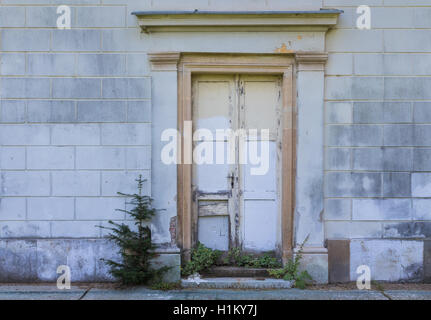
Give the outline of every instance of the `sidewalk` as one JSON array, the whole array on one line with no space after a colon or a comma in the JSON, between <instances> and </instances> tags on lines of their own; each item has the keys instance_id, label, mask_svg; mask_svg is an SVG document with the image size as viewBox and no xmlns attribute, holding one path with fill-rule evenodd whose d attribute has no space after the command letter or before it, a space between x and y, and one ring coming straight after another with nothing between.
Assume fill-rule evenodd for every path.
<instances>
[{"instance_id":1,"label":"sidewalk","mask_svg":"<svg viewBox=\"0 0 431 320\"><path fill-rule=\"evenodd\" d=\"M245 290L211 289L187 289L168 291L157 291L142 287L138 287L125 289L116 289L104 285L92 284L72 286L70 290L61 290L57 289L55 284L26 285L8 284L0 284L0 300L194 300L198 299L205 300L404 300L408 299L419 300L431 300L431 290L387 290L383 291L373 290L333 290L313 289L309 290L291 289L267 290Z\"/></svg>"}]
</instances>

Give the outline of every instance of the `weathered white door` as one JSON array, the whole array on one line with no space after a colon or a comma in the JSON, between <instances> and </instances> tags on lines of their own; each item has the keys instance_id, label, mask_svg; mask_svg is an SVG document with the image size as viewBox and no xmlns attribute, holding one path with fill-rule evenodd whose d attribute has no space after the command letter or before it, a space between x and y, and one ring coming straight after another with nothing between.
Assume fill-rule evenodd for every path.
<instances>
[{"instance_id":1,"label":"weathered white door","mask_svg":"<svg viewBox=\"0 0 431 320\"><path fill-rule=\"evenodd\" d=\"M280 113L282 100L281 91L281 79L276 76L236 75L200 75L193 78L192 92L194 141L193 148L193 174L192 183L195 239L214 249L226 250L234 246L249 251L266 251L275 250L279 244L281 236L280 223L280 176L279 172L281 155L280 132L281 118Z\"/></svg>"}]
</instances>

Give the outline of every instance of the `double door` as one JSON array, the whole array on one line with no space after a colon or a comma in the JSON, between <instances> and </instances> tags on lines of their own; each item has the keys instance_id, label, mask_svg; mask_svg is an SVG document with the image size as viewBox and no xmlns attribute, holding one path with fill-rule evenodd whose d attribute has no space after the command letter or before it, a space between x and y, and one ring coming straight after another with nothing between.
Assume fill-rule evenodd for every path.
<instances>
[{"instance_id":1,"label":"double door","mask_svg":"<svg viewBox=\"0 0 431 320\"><path fill-rule=\"evenodd\" d=\"M282 97L281 78L277 76L265 75L195 75L192 83L193 143L192 197L193 217L193 241L198 241L211 248L225 251L232 247L238 247L246 251L258 252L276 250L281 243L281 210L280 205L281 173L281 115Z\"/></svg>"}]
</instances>

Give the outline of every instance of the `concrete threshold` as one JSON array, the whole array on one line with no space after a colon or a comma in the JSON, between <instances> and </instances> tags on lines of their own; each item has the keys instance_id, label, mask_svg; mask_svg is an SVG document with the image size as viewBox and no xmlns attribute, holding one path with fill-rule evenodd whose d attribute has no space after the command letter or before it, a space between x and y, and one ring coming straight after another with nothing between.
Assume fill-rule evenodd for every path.
<instances>
[{"instance_id":1,"label":"concrete threshold","mask_svg":"<svg viewBox=\"0 0 431 320\"><path fill-rule=\"evenodd\" d=\"M206 271L202 273L202 277L215 277L219 278L230 277L238 278L242 277L249 278L268 278L269 274L268 269L264 268L256 268L224 266L216 266L218 267L213 267Z\"/></svg>"},{"instance_id":2,"label":"concrete threshold","mask_svg":"<svg viewBox=\"0 0 431 320\"><path fill-rule=\"evenodd\" d=\"M280 279L262 278L262 279L243 277L219 277L213 278L205 277L207 278L189 279L183 279L181 282L184 288L216 289L288 289L293 287L293 281L287 281Z\"/></svg>"}]
</instances>

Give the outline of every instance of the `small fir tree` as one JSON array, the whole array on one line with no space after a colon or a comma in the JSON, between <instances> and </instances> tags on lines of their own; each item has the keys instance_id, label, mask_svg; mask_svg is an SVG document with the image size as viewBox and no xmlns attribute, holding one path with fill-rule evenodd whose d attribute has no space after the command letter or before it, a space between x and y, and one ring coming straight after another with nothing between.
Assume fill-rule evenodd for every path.
<instances>
[{"instance_id":1,"label":"small fir tree","mask_svg":"<svg viewBox=\"0 0 431 320\"><path fill-rule=\"evenodd\" d=\"M127 194L118 192L118 194L133 199L128 203L134 207L130 210L118 209L116 210L125 213L132 218L136 227L136 231L133 231L128 225L121 223L117 223L110 220L109 223L112 227L100 227L112 231L108 236L109 240L114 242L119 248L118 252L122 261L120 262L102 259L110 267L109 271L114 278L120 281L124 285L148 284L160 281L162 274L167 271L170 267L164 267L157 269L151 266L151 260L158 255L154 252L155 247L152 241L151 234L151 230L148 224L156 213L156 209L152 208L152 199L148 196L142 194L144 181L141 175L136 179L138 186L138 193L132 194Z\"/></svg>"}]
</instances>

